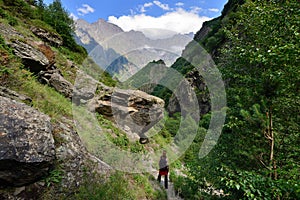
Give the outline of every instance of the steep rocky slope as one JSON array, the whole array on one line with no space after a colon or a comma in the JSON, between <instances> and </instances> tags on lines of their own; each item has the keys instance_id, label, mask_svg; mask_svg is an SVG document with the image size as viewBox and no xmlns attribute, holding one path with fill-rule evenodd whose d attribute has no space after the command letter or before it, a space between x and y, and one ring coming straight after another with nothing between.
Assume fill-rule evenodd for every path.
<instances>
[{"instance_id":1,"label":"steep rocky slope","mask_svg":"<svg viewBox=\"0 0 300 200\"><path fill-rule=\"evenodd\" d=\"M163 117L162 111L164 103L161 99L139 91L127 90L116 90L101 83L106 80L113 81L89 59L85 59L95 67L91 69L81 65L83 59L81 54L73 51L64 46L64 42L60 35L37 19L33 20L22 16L16 16L7 5L0 2L2 17L0 21L0 34L1 38L0 51L1 56L0 99L0 167L0 199L44 199L79 198L78 195L92 195L83 190L92 184L97 185L94 189L105 187L106 180L115 174L114 166L110 166L90 153L82 141L82 137L78 132L75 121L72 116L72 106L80 107L88 106L90 110L100 116L112 119L113 112L122 114L122 119L133 118L140 126L147 128L142 133L147 131L157 121ZM114 187L125 188L130 186L126 183L133 180L132 190L125 189L123 192L135 198L154 198L158 196L164 197L164 193L153 179L145 175L138 175L122 174L119 179L122 184ZM102 118L102 122L110 127L104 127L100 133L113 136L120 134L127 141L126 133L122 129L136 134L136 138L143 137L138 130L133 130L134 126L119 126ZM136 182L134 178L143 180L150 189L146 191ZM79 81L89 80L95 84L91 87ZM112 104L111 96L118 97L118 103ZM126 146L132 145L139 147L139 143L132 142ZM32 12L37 10L36 6L31 6ZM10 21L12 17L15 21L12 27ZM27 2L19 1L27 6ZM111 198L115 195L123 195L113 193ZM156 119L151 115L157 115ZM91 76L96 74L96 78Z\"/></svg>"}]
</instances>

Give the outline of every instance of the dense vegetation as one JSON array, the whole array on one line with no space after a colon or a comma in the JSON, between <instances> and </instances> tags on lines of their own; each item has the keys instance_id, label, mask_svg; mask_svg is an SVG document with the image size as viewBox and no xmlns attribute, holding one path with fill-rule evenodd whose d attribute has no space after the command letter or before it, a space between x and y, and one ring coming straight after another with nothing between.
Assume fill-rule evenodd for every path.
<instances>
[{"instance_id":1,"label":"dense vegetation","mask_svg":"<svg viewBox=\"0 0 300 200\"><path fill-rule=\"evenodd\" d=\"M299 58L300 52L300 5L298 0L286 1L273 0L269 1L248 1L228 1L235 8L224 7L230 11L221 17L206 24L212 28L205 38L197 38L207 49L213 55L226 83L226 89L228 105L226 122L219 142L208 156L202 159L196 158L187 162L189 176L187 178L175 177L178 190L182 191L183 196L188 199L201 199L218 198L208 193L221 188L225 193L224 199L300 199L300 150L299 146L300 130L300 98L299 94L300 84Z\"/></svg>"}]
</instances>

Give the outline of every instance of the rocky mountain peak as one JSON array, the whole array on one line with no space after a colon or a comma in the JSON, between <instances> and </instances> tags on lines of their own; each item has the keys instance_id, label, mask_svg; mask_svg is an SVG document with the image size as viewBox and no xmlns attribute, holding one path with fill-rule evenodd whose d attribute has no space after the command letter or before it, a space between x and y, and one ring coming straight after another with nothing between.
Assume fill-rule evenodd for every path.
<instances>
[{"instance_id":1,"label":"rocky mountain peak","mask_svg":"<svg viewBox=\"0 0 300 200\"><path fill-rule=\"evenodd\" d=\"M86 21L82 19L78 19L80 20L77 20L75 25L76 29L76 35L81 38L86 36L87 35L91 38L92 38L97 42L99 43L112 36L119 33L121 33L124 31L119 27L111 23L107 22L103 19L99 19L99 20L93 23L89 23Z\"/></svg>"},{"instance_id":2,"label":"rocky mountain peak","mask_svg":"<svg viewBox=\"0 0 300 200\"><path fill-rule=\"evenodd\" d=\"M119 27L100 18L99 20L91 24L89 24L83 20L79 20L76 26L76 40L87 49L89 54L98 65L112 75L122 81L128 78L144 67L153 60L163 59L168 66L174 63L176 59L180 56L184 48L193 38L188 35L176 34L167 38L159 39L148 38L144 33L144 32L132 30L125 32Z\"/></svg>"}]
</instances>

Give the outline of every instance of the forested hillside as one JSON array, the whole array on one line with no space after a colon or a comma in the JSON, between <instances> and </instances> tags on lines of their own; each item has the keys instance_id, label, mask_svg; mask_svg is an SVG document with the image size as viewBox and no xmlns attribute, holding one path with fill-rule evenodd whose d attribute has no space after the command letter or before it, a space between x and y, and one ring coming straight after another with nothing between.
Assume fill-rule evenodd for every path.
<instances>
[{"instance_id":1,"label":"forested hillside","mask_svg":"<svg viewBox=\"0 0 300 200\"><path fill-rule=\"evenodd\" d=\"M200 159L196 156L192 159L188 157L184 158L188 167L189 176L185 178L177 177L177 188L186 199L204 199L217 198L206 193L215 193L217 189L223 189L223 199L300 199L300 150L299 146L300 130L300 98L299 94L300 84L300 25L300 5L298 0L286 1L273 0L269 1L236 1L232 0L225 6L221 17L205 23L201 30L195 35L195 40L202 44L213 57L225 81L228 109L223 131L217 144L207 157ZM174 64L174 68L181 70L184 74L188 74L193 67L181 61ZM207 120L211 114L206 114L199 125L207 128ZM193 154L198 154L196 149Z\"/></svg>"}]
</instances>

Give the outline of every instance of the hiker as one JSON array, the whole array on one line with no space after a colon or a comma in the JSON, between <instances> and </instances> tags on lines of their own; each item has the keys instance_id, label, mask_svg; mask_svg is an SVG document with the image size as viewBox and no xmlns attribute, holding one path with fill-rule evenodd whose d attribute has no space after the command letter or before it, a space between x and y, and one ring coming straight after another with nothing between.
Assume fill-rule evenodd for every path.
<instances>
[{"instance_id":1,"label":"hiker","mask_svg":"<svg viewBox=\"0 0 300 200\"><path fill-rule=\"evenodd\" d=\"M162 156L160 157L159 166L159 172L158 177L157 179L160 184L161 180L161 176L164 175L165 181L164 180L165 189L168 189L168 176L169 168L167 160L166 152L164 149Z\"/></svg>"}]
</instances>

